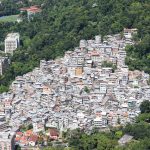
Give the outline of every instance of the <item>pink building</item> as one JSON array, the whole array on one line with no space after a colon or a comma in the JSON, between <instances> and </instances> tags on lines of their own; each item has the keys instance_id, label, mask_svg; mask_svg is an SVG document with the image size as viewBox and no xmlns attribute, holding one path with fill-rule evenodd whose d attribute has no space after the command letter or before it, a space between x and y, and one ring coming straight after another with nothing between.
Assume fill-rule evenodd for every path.
<instances>
[{"instance_id":1,"label":"pink building","mask_svg":"<svg viewBox=\"0 0 150 150\"><path fill-rule=\"evenodd\" d=\"M14 150L14 145L15 147L14 142L14 135L12 135L9 133L5 132L1 132L0 135L0 150Z\"/></svg>"}]
</instances>

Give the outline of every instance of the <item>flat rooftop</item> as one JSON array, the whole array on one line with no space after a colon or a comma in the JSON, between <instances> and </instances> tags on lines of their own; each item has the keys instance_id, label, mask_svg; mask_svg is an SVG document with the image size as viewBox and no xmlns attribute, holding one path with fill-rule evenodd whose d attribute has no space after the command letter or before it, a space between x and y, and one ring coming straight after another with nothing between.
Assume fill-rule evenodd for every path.
<instances>
[{"instance_id":1,"label":"flat rooftop","mask_svg":"<svg viewBox=\"0 0 150 150\"><path fill-rule=\"evenodd\" d=\"M7 33L6 40L13 39L18 39L20 35L18 34L20 33L9 33L8 35Z\"/></svg>"}]
</instances>

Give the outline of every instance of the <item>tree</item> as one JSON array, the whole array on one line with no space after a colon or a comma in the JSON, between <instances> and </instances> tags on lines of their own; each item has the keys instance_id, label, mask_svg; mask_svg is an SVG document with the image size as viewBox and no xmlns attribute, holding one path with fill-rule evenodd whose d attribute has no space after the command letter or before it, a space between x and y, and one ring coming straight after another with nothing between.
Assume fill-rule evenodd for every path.
<instances>
[{"instance_id":1,"label":"tree","mask_svg":"<svg viewBox=\"0 0 150 150\"><path fill-rule=\"evenodd\" d=\"M86 86L85 85L84 90L86 93L90 93L90 91L88 87Z\"/></svg>"},{"instance_id":2,"label":"tree","mask_svg":"<svg viewBox=\"0 0 150 150\"><path fill-rule=\"evenodd\" d=\"M21 150L21 147L18 145L16 145L15 148L17 150Z\"/></svg>"},{"instance_id":3,"label":"tree","mask_svg":"<svg viewBox=\"0 0 150 150\"><path fill-rule=\"evenodd\" d=\"M101 66L104 67L108 67L112 68L112 72L114 72L117 68L118 67L110 62L104 61L103 61Z\"/></svg>"},{"instance_id":4,"label":"tree","mask_svg":"<svg viewBox=\"0 0 150 150\"><path fill-rule=\"evenodd\" d=\"M150 125L146 122L138 122L140 123L131 124L133 125L129 124L123 129L124 132L130 135L134 136L135 139L142 139L146 137L150 138Z\"/></svg>"},{"instance_id":5,"label":"tree","mask_svg":"<svg viewBox=\"0 0 150 150\"><path fill-rule=\"evenodd\" d=\"M28 130L33 129L33 125L31 124L28 125Z\"/></svg>"},{"instance_id":6,"label":"tree","mask_svg":"<svg viewBox=\"0 0 150 150\"><path fill-rule=\"evenodd\" d=\"M146 100L142 102L140 106L141 113L150 113L150 101Z\"/></svg>"},{"instance_id":7,"label":"tree","mask_svg":"<svg viewBox=\"0 0 150 150\"><path fill-rule=\"evenodd\" d=\"M111 139L103 135L99 137L97 148L99 150L107 150L105 149L110 150L111 150L117 145L117 141Z\"/></svg>"},{"instance_id":8,"label":"tree","mask_svg":"<svg viewBox=\"0 0 150 150\"><path fill-rule=\"evenodd\" d=\"M117 119L117 123L120 124L121 123L120 118L119 116Z\"/></svg>"},{"instance_id":9,"label":"tree","mask_svg":"<svg viewBox=\"0 0 150 150\"><path fill-rule=\"evenodd\" d=\"M0 87L0 93L2 93L8 91L10 89L6 86L2 85Z\"/></svg>"},{"instance_id":10,"label":"tree","mask_svg":"<svg viewBox=\"0 0 150 150\"><path fill-rule=\"evenodd\" d=\"M144 113L140 114L136 119L136 122L146 122L150 123L150 113Z\"/></svg>"},{"instance_id":11,"label":"tree","mask_svg":"<svg viewBox=\"0 0 150 150\"><path fill-rule=\"evenodd\" d=\"M115 138L119 138L118 139L122 137L123 134L121 130L120 131L116 131L115 136L117 137Z\"/></svg>"}]
</instances>

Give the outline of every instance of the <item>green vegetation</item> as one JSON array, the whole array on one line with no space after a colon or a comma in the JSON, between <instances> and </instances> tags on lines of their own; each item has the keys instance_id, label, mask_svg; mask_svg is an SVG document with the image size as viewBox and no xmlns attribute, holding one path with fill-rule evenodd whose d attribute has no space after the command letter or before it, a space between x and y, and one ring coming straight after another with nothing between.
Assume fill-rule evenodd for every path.
<instances>
[{"instance_id":1,"label":"green vegetation","mask_svg":"<svg viewBox=\"0 0 150 150\"><path fill-rule=\"evenodd\" d=\"M21 150L21 147L18 145L16 145L15 148L17 150Z\"/></svg>"},{"instance_id":2,"label":"green vegetation","mask_svg":"<svg viewBox=\"0 0 150 150\"><path fill-rule=\"evenodd\" d=\"M14 2L9 0L3 0L0 5L0 16L3 16L12 15L16 14L17 10L17 5L14 5Z\"/></svg>"},{"instance_id":3,"label":"green vegetation","mask_svg":"<svg viewBox=\"0 0 150 150\"><path fill-rule=\"evenodd\" d=\"M23 0L22 2L19 0L14 0L16 1L10 0L1 0L0 7L0 17L3 16L15 15L19 13L19 8L28 6L36 4L41 4L36 0L32 0L32 2L30 2L27 0Z\"/></svg>"},{"instance_id":4,"label":"green vegetation","mask_svg":"<svg viewBox=\"0 0 150 150\"><path fill-rule=\"evenodd\" d=\"M90 150L97 149L101 150L112 149L117 145L117 139L113 138L113 135L112 135L108 133L99 133L101 132L90 134L92 135L88 135L84 133L81 132L83 131L78 131L77 133L73 133L70 139L69 140L69 145L73 148L77 150L81 150L79 149L86 150Z\"/></svg>"},{"instance_id":5,"label":"green vegetation","mask_svg":"<svg viewBox=\"0 0 150 150\"><path fill-rule=\"evenodd\" d=\"M149 124L150 120L150 113L145 113L141 114L141 115L137 117L137 122L143 121L144 122L148 122Z\"/></svg>"},{"instance_id":6,"label":"green vegetation","mask_svg":"<svg viewBox=\"0 0 150 150\"><path fill-rule=\"evenodd\" d=\"M149 43L150 39L149 33L150 33L149 25L150 21L148 12L150 7L149 1L145 0L129 0L131 1L123 0L87 0L89 1L81 0L79 1L75 0L69 1L71 0L46 0L42 1L38 0L34 0L30 3L29 1L25 0L23 4L17 4L8 0L3 2L1 12L4 15L11 15L18 14L18 8L35 4L42 5L42 13L35 16L29 23L26 18L22 23L0 23L0 40L3 41L5 36L9 32L19 32L21 35L21 44L20 48L16 51L14 55L11 59L12 62L10 67L3 76L0 81L0 85L8 87L11 82L17 75L21 75L32 70L35 67L39 65L39 60L44 59L55 59L56 57L63 56L64 52L68 50L73 50L74 47L77 46L80 39L89 39L94 37L94 35L101 34L103 38L106 34L112 34L117 33L122 31L124 27L129 28L138 28L138 34L135 39L137 40L137 44L126 48L128 57L127 56L126 62L131 70L136 69L144 70L150 73L150 58L149 53L150 47Z\"/></svg>"},{"instance_id":7,"label":"green vegetation","mask_svg":"<svg viewBox=\"0 0 150 150\"><path fill-rule=\"evenodd\" d=\"M23 125L20 127L20 131L23 132L27 131L28 130L33 129L33 125L31 124L27 125Z\"/></svg>"},{"instance_id":8,"label":"green vegetation","mask_svg":"<svg viewBox=\"0 0 150 150\"><path fill-rule=\"evenodd\" d=\"M0 93L7 92L9 89L7 86L1 85L0 88Z\"/></svg>"},{"instance_id":9,"label":"green vegetation","mask_svg":"<svg viewBox=\"0 0 150 150\"><path fill-rule=\"evenodd\" d=\"M102 67L108 67L112 68L112 72L114 72L117 68L118 67L110 62L105 61L103 62L102 63Z\"/></svg>"},{"instance_id":10,"label":"green vegetation","mask_svg":"<svg viewBox=\"0 0 150 150\"><path fill-rule=\"evenodd\" d=\"M126 125L125 128L122 128L122 127L110 130L110 132L101 132L97 130L96 133L93 129L93 132L90 134L86 134L83 130L79 130L79 129L73 131L69 131L66 133L65 134L65 139L67 136L67 140L69 143L69 147L71 147L71 149L78 150L96 150L94 149L101 150L145 150L150 148L150 125L149 123L144 121L142 116L144 115L142 114L137 118L137 122L136 123L131 125L131 124ZM129 143L124 146L120 146L118 145L118 141L124 134L128 134L134 136L134 139ZM144 114L146 118L149 117L149 114Z\"/></svg>"},{"instance_id":11,"label":"green vegetation","mask_svg":"<svg viewBox=\"0 0 150 150\"><path fill-rule=\"evenodd\" d=\"M55 147L57 148L51 147L46 147L48 148L43 148L43 150L74 150L71 148L61 148Z\"/></svg>"},{"instance_id":12,"label":"green vegetation","mask_svg":"<svg viewBox=\"0 0 150 150\"><path fill-rule=\"evenodd\" d=\"M86 86L85 85L84 90L86 93L90 93L90 91L88 87Z\"/></svg>"},{"instance_id":13,"label":"green vegetation","mask_svg":"<svg viewBox=\"0 0 150 150\"><path fill-rule=\"evenodd\" d=\"M140 106L141 113L150 113L150 101L146 100L145 102L144 100Z\"/></svg>"},{"instance_id":14,"label":"green vegetation","mask_svg":"<svg viewBox=\"0 0 150 150\"><path fill-rule=\"evenodd\" d=\"M0 22L16 22L17 20L18 15L12 15L8 16L0 17Z\"/></svg>"}]
</instances>

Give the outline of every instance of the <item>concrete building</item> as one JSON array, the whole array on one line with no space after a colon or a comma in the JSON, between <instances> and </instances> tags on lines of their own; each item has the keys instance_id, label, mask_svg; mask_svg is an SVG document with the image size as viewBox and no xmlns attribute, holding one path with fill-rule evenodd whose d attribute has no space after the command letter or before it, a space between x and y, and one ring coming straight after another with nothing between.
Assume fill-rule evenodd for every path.
<instances>
[{"instance_id":1,"label":"concrete building","mask_svg":"<svg viewBox=\"0 0 150 150\"><path fill-rule=\"evenodd\" d=\"M41 12L42 10L36 6L34 6L30 7L27 11L28 19L29 21L32 17L33 16L36 14Z\"/></svg>"},{"instance_id":2,"label":"concrete building","mask_svg":"<svg viewBox=\"0 0 150 150\"><path fill-rule=\"evenodd\" d=\"M13 55L13 51L17 49L20 44L20 37L19 33L9 33L6 38L5 41L5 53L9 53Z\"/></svg>"},{"instance_id":3,"label":"concrete building","mask_svg":"<svg viewBox=\"0 0 150 150\"><path fill-rule=\"evenodd\" d=\"M95 42L96 44L100 44L101 42L101 37L102 36L99 35L95 36Z\"/></svg>"},{"instance_id":4,"label":"concrete building","mask_svg":"<svg viewBox=\"0 0 150 150\"><path fill-rule=\"evenodd\" d=\"M29 22L33 17L34 15L41 12L42 11L39 7L35 5L36 6L26 7L28 8L24 7L26 8L21 8L20 10L21 14L23 12L27 12L27 17Z\"/></svg>"},{"instance_id":5,"label":"concrete building","mask_svg":"<svg viewBox=\"0 0 150 150\"><path fill-rule=\"evenodd\" d=\"M103 123L102 122L102 118L101 117L97 117L95 118L93 124L94 122L94 126L100 128L98 127L102 127Z\"/></svg>"},{"instance_id":6,"label":"concrete building","mask_svg":"<svg viewBox=\"0 0 150 150\"><path fill-rule=\"evenodd\" d=\"M14 136L13 132L12 134L9 132L1 132L0 135L0 149L3 150L14 150L14 145L15 147L14 140Z\"/></svg>"},{"instance_id":7,"label":"concrete building","mask_svg":"<svg viewBox=\"0 0 150 150\"><path fill-rule=\"evenodd\" d=\"M80 40L80 44L79 46L80 48L84 48L88 45L87 44L86 40Z\"/></svg>"},{"instance_id":8,"label":"concrete building","mask_svg":"<svg viewBox=\"0 0 150 150\"><path fill-rule=\"evenodd\" d=\"M137 29L136 28L132 29L128 29L124 28L124 37L128 39L131 39L133 35L133 34L137 34Z\"/></svg>"},{"instance_id":9,"label":"concrete building","mask_svg":"<svg viewBox=\"0 0 150 150\"><path fill-rule=\"evenodd\" d=\"M75 75L78 76L82 76L83 70L83 68L82 67L79 67L75 68Z\"/></svg>"}]
</instances>

